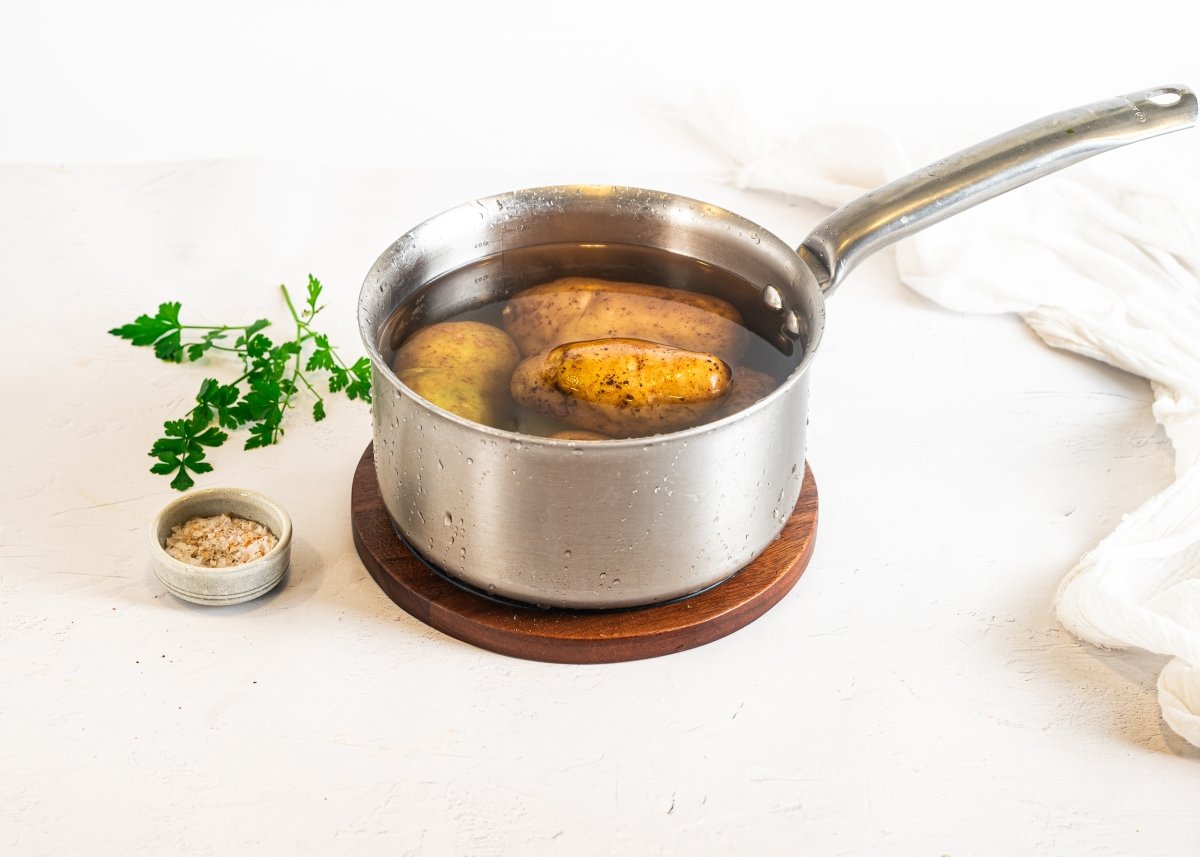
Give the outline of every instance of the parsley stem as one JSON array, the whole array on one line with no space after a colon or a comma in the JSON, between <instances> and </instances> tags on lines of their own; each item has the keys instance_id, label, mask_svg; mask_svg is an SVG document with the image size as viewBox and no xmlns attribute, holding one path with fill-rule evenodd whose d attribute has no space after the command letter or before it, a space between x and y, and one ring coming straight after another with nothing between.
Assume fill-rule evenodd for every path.
<instances>
[{"instance_id":1,"label":"parsley stem","mask_svg":"<svg viewBox=\"0 0 1200 857\"><path fill-rule=\"evenodd\" d=\"M308 319L304 319L296 310L285 285L281 285L281 289L290 313L297 326L297 342L302 343L311 339L315 338L318 334L309 326L312 319L321 308L316 308Z\"/></svg>"},{"instance_id":2,"label":"parsley stem","mask_svg":"<svg viewBox=\"0 0 1200 857\"><path fill-rule=\"evenodd\" d=\"M284 286L282 283L280 287L282 291L288 308L293 320L297 323L298 327L304 324L296 311L285 284Z\"/></svg>"},{"instance_id":3,"label":"parsley stem","mask_svg":"<svg viewBox=\"0 0 1200 857\"><path fill-rule=\"evenodd\" d=\"M301 371L301 350L297 348L293 364L293 372L291 382L285 396L282 409L292 408L291 401L295 392L297 379L302 381L312 390L311 386ZM296 340L298 344L303 342L303 336L306 326L297 313L285 285L281 284L281 288L290 313L296 324Z\"/></svg>"},{"instance_id":4,"label":"parsley stem","mask_svg":"<svg viewBox=\"0 0 1200 857\"><path fill-rule=\"evenodd\" d=\"M305 375L301 372L297 371L296 376L309 390L319 400L323 402L324 398L316 388L314 388Z\"/></svg>"},{"instance_id":5,"label":"parsley stem","mask_svg":"<svg viewBox=\"0 0 1200 857\"><path fill-rule=\"evenodd\" d=\"M177 329L182 330L210 330L221 331L246 330L253 325L234 326L214 325L176 325Z\"/></svg>"}]
</instances>

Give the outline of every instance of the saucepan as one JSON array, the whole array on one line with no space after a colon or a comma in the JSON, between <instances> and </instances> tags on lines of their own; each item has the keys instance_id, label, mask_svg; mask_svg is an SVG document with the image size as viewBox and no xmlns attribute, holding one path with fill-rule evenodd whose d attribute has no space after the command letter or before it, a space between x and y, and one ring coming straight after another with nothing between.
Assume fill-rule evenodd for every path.
<instances>
[{"instance_id":1,"label":"saucepan","mask_svg":"<svg viewBox=\"0 0 1200 857\"><path fill-rule=\"evenodd\" d=\"M1050 115L945 158L859 198L825 218L796 250L764 228L722 208L672 194L621 186L559 186L521 190L480 199L439 214L400 237L382 254L365 279L358 308L361 335L373 365L373 449L379 486L395 530L413 550L443 573L481 592L534 605L587 609L624 608L683 597L717 584L746 566L779 535L799 495L804 472L809 377L825 323L825 299L864 258L877 250L988 199L1096 154L1195 124L1198 101L1185 86L1162 86ZM729 271L748 286L731 299L750 326L790 361L783 384L756 403L714 422L649 437L592 441L561 440L507 431L472 422L429 403L399 380L383 355L413 328L511 295L527 285L565 275L583 274L705 290L705 280L681 272ZM684 260L688 266L644 264L645 260Z\"/></svg>"}]
</instances>

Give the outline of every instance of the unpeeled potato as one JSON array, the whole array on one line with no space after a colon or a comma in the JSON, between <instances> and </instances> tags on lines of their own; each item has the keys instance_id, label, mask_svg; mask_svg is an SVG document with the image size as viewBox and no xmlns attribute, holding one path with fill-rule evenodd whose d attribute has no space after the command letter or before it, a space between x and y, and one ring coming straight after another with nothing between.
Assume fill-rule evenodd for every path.
<instances>
[{"instance_id":1,"label":"unpeeled potato","mask_svg":"<svg viewBox=\"0 0 1200 857\"><path fill-rule=\"evenodd\" d=\"M605 338L629 338L645 340L703 353L713 353L733 365L744 350L746 333L737 309L724 300L700 293L649 285L581 277L566 277L525 290L512 297L501 313L504 326L525 356L544 352L564 343Z\"/></svg>"},{"instance_id":2,"label":"unpeeled potato","mask_svg":"<svg viewBox=\"0 0 1200 857\"><path fill-rule=\"evenodd\" d=\"M579 429L558 431L548 436L552 439L587 441L605 440L612 439L608 436L595 432Z\"/></svg>"},{"instance_id":3,"label":"unpeeled potato","mask_svg":"<svg viewBox=\"0 0 1200 857\"><path fill-rule=\"evenodd\" d=\"M738 412L764 397L779 385L778 381L769 374L742 366L734 370L729 394L719 409L718 416L723 417Z\"/></svg>"},{"instance_id":4,"label":"unpeeled potato","mask_svg":"<svg viewBox=\"0 0 1200 857\"><path fill-rule=\"evenodd\" d=\"M494 427L510 428L513 420L509 389L512 373L520 358L517 347L505 332L491 325L467 321L439 323L420 329L405 341L396 354L394 367L397 377L415 392L436 405L465 418Z\"/></svg>"},{"instance_id":5,"label":"unpeeled potato","mask_svg":"<svg viewBox=\"0 0 1200 857\"><path fill-rule=\"evenodd\" d=\"M512 376L511 393L518 403L582 429L614 437L640 436L677 430L700 422L717 409L729 391L731 372L727 363L712 355L633 338L609 338L564 344L521 361Z\"/></svg>"}]
</instances>

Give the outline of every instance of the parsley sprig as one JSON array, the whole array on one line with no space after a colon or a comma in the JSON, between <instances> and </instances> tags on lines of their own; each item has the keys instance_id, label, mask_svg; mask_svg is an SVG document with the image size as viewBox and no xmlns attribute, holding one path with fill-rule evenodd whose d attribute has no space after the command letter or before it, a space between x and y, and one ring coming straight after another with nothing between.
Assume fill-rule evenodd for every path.
<instances>
[{"instance_id":1,"label":"parsley sprig","mask_svg":"<svg viewBox=\"0 0 1200 857\"><path fill-rule=\"evenodd\" d=\"M152 347L158 359L170 362L198 361L211 352L227 352L239 358L243 374L225 385L214 378L204 378L195 397L195 406L182 417L163 423L163 436L155 440L148 455L157 460L150 472L172 477L171 487L183 492L195 484L193 476L212 471L212 464L206 460L207 450L224 445L231 431L246 427L249 433L243 448L248 450L276 444L285 431L282 426L285 413L295 407L294 400L303 388L316 398L311 411L316 422L326 418L325 399L314 383L317 373L326 373L329 394L344 392L348 398L370 402L370 361L364 357L349 365L344 362L325 335L312 327L313 320L324 307L318 302L323 288L319 280L309 274L306 300L298 311L286 286L280 286L294 326L294 338L277 345L261 332L271 324L264 318L247 325L186 325L179 322L180 302L161 303L155 315L141 315L133 322L108 331L134 345Z\"/></svg>"}]
</instances>

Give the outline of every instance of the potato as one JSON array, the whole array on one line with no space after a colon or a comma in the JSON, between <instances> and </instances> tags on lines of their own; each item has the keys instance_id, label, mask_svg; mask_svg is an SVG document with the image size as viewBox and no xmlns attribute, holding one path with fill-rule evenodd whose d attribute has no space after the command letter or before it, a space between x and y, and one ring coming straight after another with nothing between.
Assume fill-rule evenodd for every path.
<instances>
[{"instance_id":1,"label":"potato","mask_svg":"<svg viewBox=\"0 0 1200 857\"><path fill-rule=\"evenodd\" d=\"M725 300L699 293L650 285L569 276L519 292L508 303L501 314L504 326L525 356L544 352L564 343L605 338L630 338L650 341L698 352L715 354L733 364L744 350L746 333L739 312Z\"/></svg>"},{"instance_id":2,"label":"potato","mask_svg":"<svg viewBox=\"0 0 1200 857\"><path fill-rule=\"evenodd\" d=\"M769 374L742 366L734 370L729 394L719 409L717 417L724 417L742 410L765 396L779 386L779 382Z\"/></svg>"},{"instance_id":3,"label":"potato","mask_svg":"<svg viewBox=\"0 0 1200 857\"><path fill-rule=\"evenodd\" d=\"M574 430L573 427L551 416L523 407L518 407L514 405L517 423L514 429L518 432L524 434L543 437L549 437L566 430Z\"/></svg>"},{"instance_id":4,"label":"potato","mask_svg":"<svg viewBox=\"0 0 1200 857\"><path fill-rule=\"evenodd\" d=\"M585 430L576 429L570 430L558 431L548 436L552 439L584 441L606 440L611 439L609 436Z\"/></svg>"},{"instance_id":5,"label":"potato","mask_svg":"<svg viewBox=\"0 0 1200 857\"><path fill-rule=\"evenodd\" d=\"M512 406L509 390L511 375L520 358L518 349L509 336L497 327L477 322L444 322L420 329L406 340L396 354L394 367L397 377L415 392L436 405L465 418L494 427L509 428L513 423Z\"/></svg>"},{"instance_id":6,"label":"potato","mask_svg":"<svg viewBox=\"0 0 1200 857\"><path fill-rule=\"evenodd\" d=\"M643 340L627 338L609 338L564 344L521 361L512 375L511 391L517 403L555 417L578 428L615 437L641 436L676 430L701 422L718 408L730 389L731 369L718 357Z\"/></svg>"}]
</instances>

